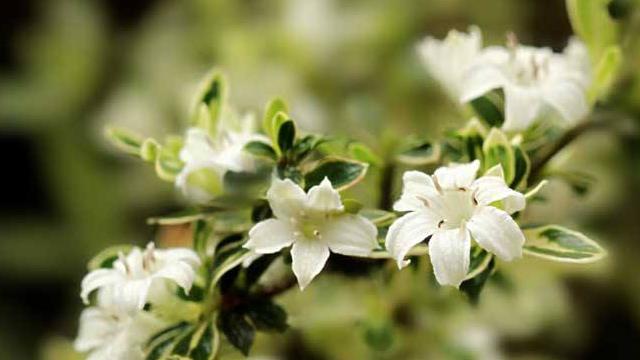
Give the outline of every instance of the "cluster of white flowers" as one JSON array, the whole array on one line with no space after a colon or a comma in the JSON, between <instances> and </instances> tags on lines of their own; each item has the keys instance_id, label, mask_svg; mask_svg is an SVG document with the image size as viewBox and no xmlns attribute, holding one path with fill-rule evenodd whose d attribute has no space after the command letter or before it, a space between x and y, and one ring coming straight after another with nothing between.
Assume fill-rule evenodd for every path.
<instances>
[{"instance_id":1,"label":"cluster of white flowers","mask_svg":"<svg viewBox=\"0 0 640 360\"><path fill-rule=\"evenodd\" d=\"M228 171L241 172L251 172L255 170L255 161L253 157L243 150L246 144L255 140L266 140L266 137L256 133L256 122L253 115L247 115L236 121L240 124L229 124L228 117L219 122L214 137L202 128L194 127L187 130L184 145L180 152L180 158L184 163L184 167L176 179L176 185L188 199L200 203L210 200L216 195L217 190L203 188L197 178L198 174L209 178L205 182L217 184L221 186L224 174Z\"/></svg>"},{"instance_id":2,"label":"cluster of white flowers","mask_svg":"<svg viewBox=\"0 0 640 360\"><path fill-rule=\"evenodd\" d=\"M126 256L121 252L111 268L102 268L91 271L82 281L81 298L88 305L90 294L97 290L95 305L84 310L80 318L80 330L74 346L79 352L88 352L90 360L108 360L112 359L135 360L143 358L142 345L151 335L167 325L162 320L143 310L146 303L151 303L165 294L168 286L174 283L188 293L196 277L196 271L200 264L200 259L192 250L179 248L163 250L155 249L154 244L149 242L147 249L133 248Z\"/></svg>"},{"instance_id":3,"label":"cluster of white flowers","mask_svg":"<svg viewBox=\"0 0 640 360\"><path fill-rule=\"evenodd\" d=\"M507 47L493 46L482 48L482 37L479 29L473 26L467 34L452 30L443 41L428 37L419 46L419 52L424 63L430 73L456 102L466 103L478 98L495 89L503 89L505 100L505 120L502 126L505 131L521 131L527 129L541 114L549 109L555 110L567 124L573 124L583 118L589 110L586 93L591 81L591 68L586 48L583 43L573 38L563 53L554 53L550 48L538 48L520 45L512 38Z\"/></svg>"}]
</instances>

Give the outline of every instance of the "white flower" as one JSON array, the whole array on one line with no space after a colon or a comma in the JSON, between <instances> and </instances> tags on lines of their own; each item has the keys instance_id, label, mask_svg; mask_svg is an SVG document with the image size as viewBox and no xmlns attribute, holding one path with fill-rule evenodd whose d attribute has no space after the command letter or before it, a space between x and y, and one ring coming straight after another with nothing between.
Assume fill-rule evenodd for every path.
<instances>
[{"instance_id":1,"label":"white flower","mask_svg":"<svg viewBox=\"0 0 640 360\"><path fill-rule=\"evenodd\" d=\"M377 246L377 229L373 223L361 216L345 213L339 194L326 177L320 185L314 186L305 194L304 190L290 180L275 179L267 193L267 198L275 217L256 224L249 232L249 241L243 246L260 254L279 252L282 248L292 245L291 251L293 271L297 278L300 288L304 289L323 268L331 252L352 256L368 256Z\"/></svg>"},{"instance_id":2,"label":"white flower","mask_svg":"<svg viewBox=\"0 0 640 360\"><path fill-rule=\"evenodd\" d=\"M144 356L142 347L152 335L163 328L166 324L145 311L132 314L115 307L105 307L99 306L86 309L81 313L79 331L73 347L78 351L88 353L87 360L143 360Z\"/></svg>"},{"instance_id":3,"label":"white flower","mask_svg":"<svg viewBox=\"0 0 640 360\"><path fill-rule=\"evenodd\" d=\"M408 171L403 175L404 186L402 196L394 205L394 210L409 212L394 222L389 229L386 240L387 251L397 260L399 269L408 264L403 258L412 247L429 237L429 253L436 278L440 284L458 286L468 273L470 260L471 236L480 247L507 261L520 257L525 236L509 214L524 209L526 200L522 194L509 188L504 181L501 167L497 166L489 170L485 176L475 179L480 164L477 159L471 163L438 168L432 176L416 171ZM501 201L504 211L493 205Z\"/></svg>"},{"instance_id":4,"label":"white flower","mask_svg":"<svg viewBox=\"0 0 640 360\"><path fill-rule=\"evenodd\" d=\"M550 48L538 48L513 44L508 47L489 47L483 50L476 62L465 72L462 93L460 98L461 102L468 102L483 95L491 90L500 88L504 91L505 101L505 121L502 128L507 131L520 131L529 127L542 112L550 108L556 111L567 124L573 124L583 118L589 110L586 93L591 80L589 60L582 43L574 39L563 53L554 53Z\"/></svg>"},{"instance_id":5,"label":"white flower","mask_svg":"<svg viewBox=\"0 0 640 360\"><path fill-rule=\"evenodd\" d=\"M176 185L189 199L199 202L206 202L215 196L215 192L203 187L197 182L189 181L192 174L201 171L209 171L213 178L209 181L214 181L218 184L222 183L223 176L227 171L242 172L251 172L255 170L255 162L253 157L244 150L245 145L251 141L258 140L265 140L266 138L256 133L254 127L255 122L253 116L245 116L237 127L230 121L220 121L215 137L211 137L203 128L189 128L187 132L184 145L179 155L184 164L183 168L176 179Z\"/></svg>"},{"instance_id":6,"label":"white flower","mask_svg":"<svg viewBox=\"0 0 640 360\"><path fill-rule=\"evenodd\" d=\"M110 294L113 298L112 302L120 304L125 308L142 309L147 301L153 284L162 284L164 279L173 281L187 292L190 290L196 276L196 270L200 265L200 260L196 253L189 249L179 248L160 250L155 249L153 243L149 243L144 251L136 247L126 257L121 253L118 260L113 263L113 267L93 270L82 280L81 296L84 302L88 304L88 298L91 292L100 288L108 288Z\"/></svg>"},{"instance_id":7,"label":"white flower","mask_svg":"<svg viewBox=\"0 0 640 360\"><path fill-rule=\"evenodd\" d=\"M438 40L429 36L418 45L418 51L425 66L432 77L437 80L446 91L450 97L456 101L460 98L463 82L463 76L465 72L476 59L482 47L482 37L479 27L471 26L468 33L464 33L454 30L450 31L444 40Z\"/></svg>"}]
</instances>

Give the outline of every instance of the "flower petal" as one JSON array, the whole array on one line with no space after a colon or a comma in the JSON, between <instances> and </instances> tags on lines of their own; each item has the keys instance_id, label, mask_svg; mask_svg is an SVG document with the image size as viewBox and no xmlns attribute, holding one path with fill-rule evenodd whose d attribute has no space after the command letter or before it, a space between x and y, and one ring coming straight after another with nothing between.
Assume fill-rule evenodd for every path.
<instances>
[{"instance_id":1,"label":"flower petal","mask_svg":"<svg viewBox=\"0 0 640 360\"><path fill-rule=\"evenodd\" d=\"M112 316L102 309L97 307L89 307L82 311L80 317L78 335L74 343L74 349L80 352L86 352L101 346L108 340L114 330L118 325L118 321L116 317Z\"/></svg>"},{"instance_id":2,"label":"flower petal","mask_svg":"<svg viewBox=\"0 0 640 360\"><path fill-rule=\"evenodd\" d=\"M540 92L535 88L519 86L514 84L504 85L505 101L505 120L502 127L504 131L521 131L526 129L532 124L539 112L541 100Z\"/></svg>"},{"instance_id":3,"label":"flower petal","mask_svg":"<svg viewBox=\"0 0 640 360\"><path fill-rule=\"evenodd\" d=\"M389 253L397 262L399 269L409 264L409 260L405 261L404 257L411 248L421 242L436 231L438 223L441 219L432 211L428 209L422 209L424 210L408 213L397 220L391 225L387 234L385 242L386 248Z\"/></svg>"},{"instance_id":4,"label":"flower petal","mask_svg":"<svg viewBox=\"0 0 640 360\"><path fill-rule=\"evenodd\" d=\"M350 256L367 256L378 246L376 238L377 236L377 228L372 222L358 215L346 214L329 221L321 230L321 239L326 242L332 252Z\"/></svg>"},{"instance_id":5,"label":"flower petal","mask_svg":"<svg viewBox=\"0 0 640 360\"><path fill-rule=\"evenodd\" d=\"M333 188L331 183L326 176L320 184L312 187L309 191L307 197L307 207L311 209L323 212L339 212L344 210L339 192Z\"/></svg>"},{"instance_id":6,"label":"flower petal","mask_svg":"<svg viewBox=\"0 0 640 360\"><path fill-rule=\"evenodd\" d=\"M492 90L503 87L508 82L500 66L491 62L485 61L480 61L480 62L472 66L464 73L460 98L460 102L463 103L469 102L482 96Z\"/></svg>"},{"instance_id":7,"label":"flower petal","mask_svg":"<svg viewBox=\"0 0 640 360\"><path fill-rule=\"evenodd\" d=\"M522 247L525 241L524 235L516 223L509 214L501 210L491 206L480 206L476 212L466 225L474 239L481 247L506 261L510 261L514 259L522 256Z\"/></svg>"},{"instance_id":8,"label":"flower petal","mask_svg":"<svg viewBox=\"0 0 640 360\"><path fill-rule=\"evenodd\" d=\"M444 189L457 189L463 187L467 187L472 183L475 178L480 165L480 163L477 159L472 162L464 164L452 164L448 166L438 168L434 173L434 177L440 187Z\"/></svg>"},{"instance_id":9,"label":"flower petal","mask_svg":"<svg viewBox=\"0 0 640 360\"><path fill-rule=\"evenodd\" d=\"M290 223L286 221L277 219L269 219L260 222L252 227L252 228L249 232L249 240L242 246L260 254L273 253L279 251L283 248L292 244L295 238L294 234L294 230Z\"/></svg>"},{"instance_id":10,"label":"flower petal","mask_svg":"<svg viewBox=\"0 0 640 360\"><path fill-rule=\"evenodd\" d=\"M460 228L436 231L431 238L428 245L430 257L434 271L435 276L439 284L458 287L467 275L470 262L470 239L469 232L463 227Z\"/></svg>"},{"instance_id":11,"label":"flower petal","mask_svg":"<svg viewBox=\"0 0 640 360\"><path fill-rule=\"evenodd\" d=\"M526 200L523 194L508 187L502 176L484 176L475 180L471 186L476 200L481 205L489 205L494 202L503 200L505 211L510 214L524 209L526 204Z\"/></svg>"},{"instance_id":12,"label":"flower petal","mask_svg":"<svg viewBox=\"0 0 640 360\"><path fill-rule=\"evenodd\" d=\"M548 86L543 88L543 95L546 102L557 111L568 124L574 124L588 114L588 105L585 92L585 88L581 86L578 82L570 79L560 79L552 82L550 81Z\"/></svg>"},{"instance_id":13,"label":"flower petal","mask_svg":"<svg viewBox=\"0 0 640 360\"><path fill-rule=\"evenodd\" d=\"M437 191L435 188L432 178L428 175L419 171L406 171L403 176L403 188L401 197L393 206L394 211L418 211L426 207L428 202L429 198L437 195Z\"/></svg>"},{"instance_id":14,"label":"flower petal","mask_svg":"<svg viewBox=\"0 0 640 360\"><path fill-rule=\"evenodd\" d=\"M302 188L289 179L281 180L275 177L267 193L267 198L271 208L276 217L285 220L287 220L292 217L298 216L299 212L303 209L306 199L306 194Z\"/></svg>"},{"instance_id":15,"label":"flower petal","mask_svg":"<svg viewBox=\"0 0 640 360\"><path fill-rule=\"evenodd\" d=\"M329 256L330 252L328 247L324 242L316 240L308 240L304 239L295 242L291 249L292 263L292 269L298 281L300 289L303 290L320 272L323 268Z\"/></svg>"},{"instance_id":16,"label":"flower petal","mask_svg":"<svg viewBox=\"0 0 640 360\"><path fill-rule=\"evenodd\" d=\"M80 296L85 304L89 304L89 295L95 290L102 287L109 286L124 280L124 276L117 271L113 269L96 269L87 274L83 279L81 283L81 292Z\"/></svg>"},{"instance_id":17,"label":"flower petal","mask_svg":"<svg viewBox=\"0 0 640 360\"><path fill-rule=\"evenodd\" d=\"M471 26L468 34L453 30L449 32L444 40L438 40L431 37L428 37L419 44L418 51L421 58L430 75L440 83L451 97L457 100L460 94L462 75L476 57L481 48L482 42L481 34L479 28Z\"/></svg>"},{"instance_id":18,"label":"flower petal","mask_svg":"<svg viewBox=\"0 0 640 360\"><path fill-rule=\"evenodd\" d=\"M167 264L158 270L154 275L154 277L167 279L173 281L187 293L189 293L195 279L196 275L195 269L186 262L172 262Z\"/></svg>"}]
</instances>

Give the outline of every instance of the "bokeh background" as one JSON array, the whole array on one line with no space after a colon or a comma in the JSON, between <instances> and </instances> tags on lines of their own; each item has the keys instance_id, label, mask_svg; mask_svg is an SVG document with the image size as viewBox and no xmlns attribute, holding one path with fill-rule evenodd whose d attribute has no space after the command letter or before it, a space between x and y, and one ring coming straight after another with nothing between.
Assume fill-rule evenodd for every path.
<instances>
[{"instance_id":1,"label":"bokeh background","mask_svg":"<svg viewBox=\"0 0 640 360\"><path fill-rule=\"evenodd\" d=\"M145 218L181 207L172 185L158 180L151 169L119 153L105 141L102 130L106 124L122 126L158 138L184 128L191 88L214 65L227 72L232 103L242 110L259 112L270 98L278 95L288 99L294 117L304 130L355 137L382 153L405 135L435 138L445 130L466 121L423 70L414 47L426 35L443 37L450 28L464 30L473 23L482 28L486 44L500 44L510 30L524 43L562 50L572 33L563 0L424 0L300 0L176 1L154 0L23 0L0 4L0 151L3 161L0 191L0 359L82 359L71 348L80 310L79 283L89 258L107 245L122 243L143 244L160 234L167 241L180 232L147 227ZM560 265L528 258L505 268L503 275L488 285L478 307L470 306L459 294L432 286L427 271L404 271L390 280L373 273L345 281L344 275L323 274L304 294L294 291L280 299L290 312L293 329L283 335L259 337L253 353L295 359L417 358L486 359L508 358L537 359L640 359L640 176L640 144L635 130L640 111L640 11L633 0L620 0L609 6L622 28L624 64L611 96L598 106L613 111L624 126L587 134L558 158L555 165L585 172L595 179L586 194L578 195L562 182L553 182L543 194L548 202L531 208L531 220L560 222L585 231L603 244L611 253L607 260L592 266ZM359 193L374 203L380 194ZM377 181L378 171L373 168L370 181Z\"/></svg>"}]
</instances>

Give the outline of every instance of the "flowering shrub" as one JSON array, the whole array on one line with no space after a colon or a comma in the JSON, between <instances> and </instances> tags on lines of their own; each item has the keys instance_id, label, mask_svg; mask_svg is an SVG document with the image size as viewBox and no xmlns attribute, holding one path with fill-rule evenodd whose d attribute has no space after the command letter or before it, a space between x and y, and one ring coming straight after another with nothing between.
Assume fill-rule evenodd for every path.
<instances>
[{"instance_id":1,"label":"flowering shrub","mask_svg":"<svg viewBox=\"0 0 640 360\"><path fill-rule=\"evenodd\" d=\"M286 102L276 98L267 104L260 123L251 115L239 115L229 102L225 77L216 70L206 77L193 105L189 126L183 136L173 135L162 141L137 136L121 129L110 129L108 135L119 148L153 165L159 178L172 183L192 206L180 213L148 220L154 224L190 224L193 242L190 247L157 249L152 241L145 250L124 245L105 250L89 262L90 271L82 283L81 297L89 307L82 313L76 347L92 359L214 359L223 340L248 355L257 331L282 332L288 328L286 309L277 304L277 295L298 285L301 292L321 274L331 254L370 259L377 265L394 260L400 270L414 258L429 259L437 284L457 288L475 302L488 278L500 268L527 255L566 263L590 263L605 257L605 250L586 235L558 224L529 224L520 220L529 203L539 201L538 192L546 183L548 161L565 145L595 122L590 115L596 102L605 95L617 68L620 49L572 38L563 53L521 45L512 34L504 47L482 47L481 31L473 26L468 33L453 31L443 40L428 38L417 47L426 69L469 118L467 124L435 140L404 144L393 159L381 159L372 149L357 141L344 142L331 137L302 131L290 115ZM366 208L357 200L343 195L346 189L361 185L370 167L383 167L390 179L403 166L401 195L378 208ZM382 195L392 199L393 180L381 182ZM572 20L580 33L582 19L574 11ZM587 41L589 34L578 33Z\"/></svg>"}]
</instances>

